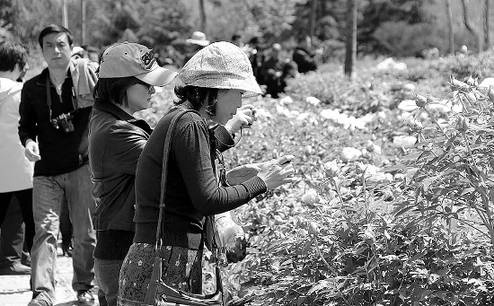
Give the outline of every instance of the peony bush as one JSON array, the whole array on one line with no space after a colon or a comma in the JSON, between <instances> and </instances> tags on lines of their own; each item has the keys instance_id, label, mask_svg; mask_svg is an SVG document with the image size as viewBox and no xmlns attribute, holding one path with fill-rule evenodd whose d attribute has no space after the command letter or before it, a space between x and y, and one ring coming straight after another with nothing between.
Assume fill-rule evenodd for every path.
<instances>
[{"instance_id":1,"label":"peony bush","mask_svg":"<svg viewBox=\"0 0 494 306\"><path fill-rule=\"evenodd\" d=\"M370 62L362 63L358 70L361 76L351 83L335 67L322 67L320 72L308 74L292 81L284 98L257 97L248 101L258 108L259 119L252 128L243 130L239 144L224 155L231 167L237 164L256 162L290 154L295 155L296 182L270 192L237 209L235 213L248 236L248 254L244 260L223 267L224 284L232 305L494 305L494 260L492 250L494 242L493 203L493 113L494 91L488 87L481 87L475 73L467 76L463 72L481 71L484 77L493 70L486 61L489 54L472 60L472 67L462 58L449 58L426 62L415 62L405 71L376 71ZM156 106L140 115L154 123L170 105L173 96L166 88L156 98ZM205 272L205 288L211 290L212 274L206 261ZM480 71L479 63L486 63Z\"/></svg>"}]
</instances>

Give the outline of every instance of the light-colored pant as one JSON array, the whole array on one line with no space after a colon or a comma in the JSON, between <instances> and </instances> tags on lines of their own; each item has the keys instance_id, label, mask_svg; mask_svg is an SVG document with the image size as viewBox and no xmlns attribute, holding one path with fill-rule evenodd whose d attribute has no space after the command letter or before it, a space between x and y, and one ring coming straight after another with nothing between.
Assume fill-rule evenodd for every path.
<instances>
[{"instance_id":1,"label":"light-colored pant","mask_svg":"<svg viewBox=\"0 0 494 306\"><path fill-rule=\"evenodd\" d=\"M68 201L69 215L73 225L73 275L72 286L75 291L92 289L94 282L93 253L96 242L96 237L91 218L91 210L96 206L92 197L89 165L85 165L80 168L69 173L52 176L35 176L33 184L33 211L36 231L32 253L32 278L33 298L41 294L43 299L51 303L55 303L55 278L57 250L57 239L59 231L61 209L63 200Z\"/></svg>"},{"instance_id":2,"label":"light-colored pant","mask_svg":"<svg viewBox=\"0 0 494 306\"><path fill-rule=\"evenodd\" d=\"M94 260L95 274L97 283L100 290L103 291L106 299L106 305L111 306L116 306L117 304L118 291L120 270L124 260L123 259L119 260L108 260L95 258Z\"/></svg>"}]
</instances>

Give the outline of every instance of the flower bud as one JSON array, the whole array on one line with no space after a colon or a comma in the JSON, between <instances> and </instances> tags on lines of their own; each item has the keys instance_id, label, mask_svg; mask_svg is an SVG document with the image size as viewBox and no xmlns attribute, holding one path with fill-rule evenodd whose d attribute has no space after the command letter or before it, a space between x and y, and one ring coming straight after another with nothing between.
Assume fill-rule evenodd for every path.
<instances>
[{"instance_id":1,"label":"flower bud","mask_svg":"<svg viewBox=\"0 0 494 306\"><path fill-rule=\"evenodd\" d=\"M414 94L416 95L415 102L417 106L422 108L423 106L424 108L427 103L428 102L426 97L423 96L418 94Z\"/></svg>"},{"instance_id":2,"label":"flower bud","mask_svg":"<svg viewBox=\"0 0 494 306\"><path fill-rule=\"evenodd\" d=\"M339 168L336 162L336 160L333 160L333 161L325 163L324 166L325 169L331 177L336 176L339 170Z\"/></svg>"},{"instance_id":3,"label":"flower bud","mask_svg":"<svg viewBox=\"0 0 494 306\"><path fill-rule=\"evenodd\" d=\"M468 130L469 126L468 119L462 116L458 117L458 118L456 127L458 131L462 132L466 132Z\"/></svg>"},{"instance_id":4,"label":"flower bud","mask_svg":"<svg viewBox=\"0 0 494 306\"><path fill-rule=\"evenodd\" d=\"M308 222L308 230L309 234L316 236L319 235L320 232L318 226L316 222Z\"/></svg>"}]
</instances>

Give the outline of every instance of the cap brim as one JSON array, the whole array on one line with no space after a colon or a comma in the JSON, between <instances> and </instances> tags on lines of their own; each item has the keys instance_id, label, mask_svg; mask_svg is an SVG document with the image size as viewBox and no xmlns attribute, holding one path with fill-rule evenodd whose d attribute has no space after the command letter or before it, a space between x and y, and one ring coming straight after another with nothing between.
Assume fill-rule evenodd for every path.
<instances>
[{"instance_id":1,"label":"cap brim","mask_svg":"<svg viewBox=\"0 0 494 306\"><path fill-rule=\"evenodd\" d=\"M178 73L165 68L159 67L157 67L157 68L147 73L139 75L134 76L144 82L151 85L156 86L164 86L170 83L175 77Z\"/></svg>"},{"instance_id":2,"label":"cap brim","mask_svg":"<svg viewBox=\"0 0 494 306\"><path fill-rule=\"evenodd\" d=\"M189 43L199 45L204 47L210 44L210 41L208 40L201 40L187 39L186 42Z\"/></svg>"}]
</instances>

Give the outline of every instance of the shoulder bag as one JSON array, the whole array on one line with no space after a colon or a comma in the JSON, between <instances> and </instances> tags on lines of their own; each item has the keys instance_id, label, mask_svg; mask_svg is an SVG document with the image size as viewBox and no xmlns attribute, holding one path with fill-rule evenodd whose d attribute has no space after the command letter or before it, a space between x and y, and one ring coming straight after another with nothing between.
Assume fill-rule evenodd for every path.
<instances>
[{"instance_id":1,"label":"shoulder bag","mask_svg":"<svg viewBox=\"0 0 494 306\"><path fill-rule=\"evenodd\" d=\"M223 306L223 288L218 264L217 263L215 269L216 275L216 291L214 294L204 295L190 293L175 289L167 285L162 279L162 259L160 256L160 250L162 246L162 223L164 219L167 170L168 157L170 150L170 146L176 123L180 117L191 110L184 110L180 109L172 119L165 137L163 152L161 180L160 207L159 216L156 234L156 243L155 248L156 256L154 262L154 266L150 282L143 306L180 306L184 305L199 306ZM212 251L214 257L216 256L215 251Z\"/></svg>"}]
</instances>

